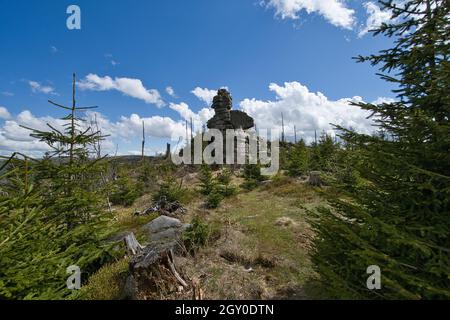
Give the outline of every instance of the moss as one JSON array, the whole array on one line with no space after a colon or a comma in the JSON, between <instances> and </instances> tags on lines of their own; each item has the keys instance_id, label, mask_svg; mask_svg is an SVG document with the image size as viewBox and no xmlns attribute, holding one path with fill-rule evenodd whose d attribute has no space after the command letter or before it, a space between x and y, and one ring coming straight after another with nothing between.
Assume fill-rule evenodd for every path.
<instances>
[{"instance_id":1,"label":"moss","mask_svg":"<svg viewBox=\"0 0 450 320\"><path fill-rule=\"evenodd\" d=\"M129 258L124 258L112 264L105 265L89 278L88 284L81 288L81 299L88 300L116 300L120 299L122 295L122 291L128 272L128 268Z\"/></svg>"}]
</instances>

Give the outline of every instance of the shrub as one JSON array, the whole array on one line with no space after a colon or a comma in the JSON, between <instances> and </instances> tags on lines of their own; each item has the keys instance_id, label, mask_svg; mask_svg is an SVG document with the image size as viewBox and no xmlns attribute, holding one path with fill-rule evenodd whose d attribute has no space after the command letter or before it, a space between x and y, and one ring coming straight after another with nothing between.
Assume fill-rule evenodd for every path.
<instances>
[{"instance_id":1,"label":"shrub","mask_svg":"<svg viewBox=\"0 0 450 320\"><path fill-rule=\"evenodd\" d=\"M159 189L153 197L153 201L158 201L164 198L169 202L174 202L176 201L185 202L186 198L187 191L182 185L182 179L179 183L173 175L169 175L165 177L163 182L159 185Z\"/></svg>"},{"instance_id":2,"label":"shrub","mask_svg":"<svg viewBox=\"0 0 450 320\"><path fill-rule=\"evenodd\" d=\"M244 167L244 171L243 175L246 180L253 180L257 182L263 181L265 179L264 178L261 174L261 166L258 164L246 164Z\"/></svg>"},{"instance_id":3,"label":"shrub","mask_svg":"<svg viewBox=\"0 0 450 320\"><path fill-rule=\"evenodd\" d=\"M149 188L153 186L154 181L156 181L157 174L157 170L154 165L153 165L146 160L140 165L142 166L139 168L138 177L138 181L142 182L146 188Z\"/></svg>"},{"instance_id":4,"label":"shrub","mask_svg":"<svg viewBox=\"0 0 450 320\"><path fill-rule=\"evenodd\" d=\"M256 188L259 184L257 180L253 179L249 179L245 181L241 184L241 187L246 190L252 190Z\"/></svg>"},{"instance_id":5,"label":"shrub","mask_svg":"<svg viewBox=\"0 0 450 320\"><path fill-rule=\"evenodd\" d=\"M190 228L184 232L183 237L184 243L187 249L190 253L194 253L200 248L206 245L210 236L211 231L208 225L202 222L199 218L195 217L192 221Z\"/></svg>"},{"instance_id":6,"label":"shrub","mask_svg":"<svg viewBox=\"0 0 450 320\"><path fill-rule=\"evenodd\" d=\"M293 146L287 156L287 168L286 166L287 171L290 176L299 176L306 173L309 169L309 153L307 148L303 140L302 140Z\"/></svg>"},{"instance_id":7,"label":"shrub","mask_svg":"<svg viewBox=\"0 0 450 320\"><path fill-rule=\"evenodd\" d=\"M261 168L259 164L246 164L244 167L244 171L243 175L245 180L241 185L242 188L247 190L251 190L255 189L264 178L261 174Z\"/></svg>"},{"instance_id":8,"label":"shrub","mask_svg":"<svg viewBox=\"0 0 450 320\"><path fill-rule=\"evenodd\" d=\"M211 170L209 166L205 164L202 164L200 171L199 177L200 183L200 190L201 194L205 195L209 195L212 191L214 187L215 182L214 181Z\"/></svg>"},{"instance_id":9,"label":"shrub","mask_svg":"<svg viewBox=\"0 0 450 320\"><path fill-rule=\"evenodd\" d=\"M222 170L217 177L217 181L221 184L225 185L229 185L231 183L232 173L230 169L226 167L222 169Z\"/></svg>"},{"instance_id":10,"label":"shrub","mask_svg":"<svg viewBox=\"0 0 450 320\"><path fill-rule=\"evenodd\" d=\"M127 177L121 177L113 184L112 191L110 195L110 200L112 204L117 205L131 206L137 198L143 194L143 187L142 183L135 182L131 179Z\"/></svg>"},{"instance_id":11,"label":"shrub","mask_svg":"<svg viewBox=\"0 0 450 320\"><path fill-rule=\"evenodd\" d=\"M237 189L235 186L231 185L232 173L230 169L228 168L224 168L219 174L217 178L217 180L218 184L216 186L217 192L221 193L225 198L230 197L236 194L237 193Z\"/></svg>"},{"instance_id":12,"label":"shrub","mask_svg":"<svg viewBox=\"0 0 450 320\"><path fill-rule=\"evenodd\" d=\"M221 192L219 188L214 188L212 192L208 195L206 205L207 203L207 207L213 209L218 208L224 197L223 193Z\"/></svg>"}]
</instances>

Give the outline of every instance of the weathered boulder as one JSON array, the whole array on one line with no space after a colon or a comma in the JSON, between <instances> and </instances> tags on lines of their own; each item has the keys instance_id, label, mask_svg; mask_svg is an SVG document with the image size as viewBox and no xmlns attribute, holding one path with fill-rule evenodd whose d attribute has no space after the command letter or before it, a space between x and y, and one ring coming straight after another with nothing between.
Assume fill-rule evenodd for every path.
<instances>
[{"instance_id":1,"label":"weathered boulder","mask_svg":"<svg viewBox=\"0 0 450 320\"><path fill-rule=\"evenodd\" d=\"M179 240L183 232L190 227L190 224L184 224L178 219L166 216L160 216L147 224L142 227L142 231L147 234L147 242L160 242L175 241Z\"/></svg>"},{"instance_id":2,"label":"weathered boulder","mask_svg":"<svg viewBox=\"0 0 450 320\"><path fill-rule=\"evenodd\" d=\"M241 129L246 130L251 128L254 127L254 119L244 112L239 110L232 110L230 113L231 118L231 122L233 126L234 129Z\"/></svg>"}]
</instances>

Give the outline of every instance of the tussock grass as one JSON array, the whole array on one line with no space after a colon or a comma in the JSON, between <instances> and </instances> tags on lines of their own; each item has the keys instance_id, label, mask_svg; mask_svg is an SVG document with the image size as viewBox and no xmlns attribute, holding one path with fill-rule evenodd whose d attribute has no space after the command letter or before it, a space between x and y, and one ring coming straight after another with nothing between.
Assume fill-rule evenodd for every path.
<instances>
[{"instance_id":1,"label":"tussock grass","mask_svg":"<svg viewBox=\"0 0 450 320\"><path fill-rule=\"evenodd\" d=\"M124 258L112 264L105 265L101 268L93 275L89 279L88 284L81 288L81 299L88 300L117 300L122 298L122 293L126 278L128 274L128 268L129 258Z\"/></svg>"}]
</instances>

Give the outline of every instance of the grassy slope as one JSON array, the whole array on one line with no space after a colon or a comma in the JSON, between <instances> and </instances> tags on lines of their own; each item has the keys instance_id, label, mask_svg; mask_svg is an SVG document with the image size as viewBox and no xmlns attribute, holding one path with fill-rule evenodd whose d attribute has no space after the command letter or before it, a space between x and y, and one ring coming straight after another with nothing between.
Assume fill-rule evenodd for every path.
<instances>
[{"instance_id":1,"label":"grassy slope","mask_svg":"<svg viewBox=\"0 0 450 320\"><path fill-rule=\"evenodd\" d=\"M312 233L306 221L308 211L325 204L314 189L302 183L290 179L282 178L249 192L242 191L237 195L224 201L218 209L214 210L205 209L203 205L205 199L200 195L192 200L188 207L188 214L181 219L189 223L195 215L210 226L212 235L209 244L203 248L193 257L179 257L177 263L180 269L191 279L198 279L204 291L205 299L297 299L320 298L316 290L304 289L309 287L308 283L315 278L308 256L308 250ZM146 208L151 201L151 195L144 195L130 208L115 207L115 220L110 227L117 232L134 231L140 241L145 239L138 229L156 216L135 217L132 212ZM112 283L102 283L107 278L109 282L120 281L116 274L122 274L122 260L114 264L103 268L92 280L90 285L85 292L92 292L92 299L112 299L117 298L118 293L110 289ZM188 184L193 191L197 187L195 179ZM233 182L238 184L243 181L237 180Z\"/></svg>"},{"instance_id":2,"label":"grassy slope","mask_svg":"<svg viewBox=\"0 0 450 320\"><path fill-rule=\"evenodd\" d=\"M199 208L198 203L193 204L189 214L199 216L208 221L220 235L210 246L201 250L195 259L186 263L185 268L190 276L199 278L205 290L205 298L216 299L214 298L230 299L311 298L311 291L305 292L305 285L315 277L308 256L308 248L312 234L306 221L307 210L324 204L316 192L308 186L291 180L284 181L267 185L250 192L241 193L234 197L226 200L219 209L212 211Z\"/></svg>"}]
</instances>

